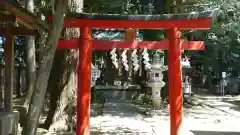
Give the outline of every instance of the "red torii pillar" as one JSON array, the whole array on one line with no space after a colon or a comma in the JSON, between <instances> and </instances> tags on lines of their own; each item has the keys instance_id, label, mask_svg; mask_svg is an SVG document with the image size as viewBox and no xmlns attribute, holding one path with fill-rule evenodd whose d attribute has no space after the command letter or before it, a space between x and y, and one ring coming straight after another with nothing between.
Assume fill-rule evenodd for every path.
<instances>
[{"instance_id":1,"label":"red torii pillar","mask_svg":"<svg viewBox=\"0 0 240 135\"><path fill-rule=\"evenodd\" d=\"M91 86L90 82L91 78L91 67L92 51L91 34L91 29L88 27L82 27L80 31L81 37L80 35L79 46L79 64L77 72L78 74L78 82L77 101L77 122L76 135L89 135L90 125L90 114L91 94Z\"/></svg>"},{"instance_id":2,"label":"red torii pillar","mask_svg":"<svg viewBox=\"0 0 240 135\"><path fill-rule=\"evenodd\" d=\"M181 55L180 32L179 29L175 28L172 28L168 30L169 37L169 41L168 60L169 60L168 65L168 81L169 93L170 113L170 127L171 135L180 135L181 130L182 119L183 113L182 109L183 105L182 84L182 80Z\"/></svg>"},{"instance_id":3,"label":"red torii pillar","mask_svg":"<svg viewBox=\"0 0 240 135\"><path fill-rule=\"evenodd\" d=\"M169 50L168 57L169 55L169 60L168 64L169 68L169 91L170 103L171 135L180 135L181 128L182 122L182 84L181 61L181 50L180 29L210 29L212 24L212 18L214 14L215 16L216 11L209 11L207 12L190 14L178 15L112 15L80 14L75 17L77 18L65 18L64 28L81 28L81 35L78 41L78 45L80 53L79 57L78 80L77 123L77 135L89 135L90 123L89 124L90 116L90 99L91 91L90 87L91 65L91 57L92 51L91 51L94 46L94 42L98 42L101 43L101 41L91 40L91 28L111 28L120 29L124 28L143 29L168 29L169 37L169 46L167 47ZM120 42L115 42L115 47L122 47L127 45ZM137 46L143 46L139 45L135 46L137 42L130 43L134 48L138 48ZM149 46L145 44L144 47Z\"/></svg>"}]
</instances>

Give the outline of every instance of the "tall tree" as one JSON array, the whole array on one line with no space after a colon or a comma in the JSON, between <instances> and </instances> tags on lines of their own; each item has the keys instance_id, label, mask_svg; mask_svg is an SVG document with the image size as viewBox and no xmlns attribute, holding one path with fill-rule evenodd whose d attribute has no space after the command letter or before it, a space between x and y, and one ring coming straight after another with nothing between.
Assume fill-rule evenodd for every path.
<instances>
[{"instance_id":1,"label":"tall tree","mask_svg":"<svg viewBox=\"0 0 240 135\"><path fill-rule=\"evenodd\" d=\"M56 132L73 130L74 124L75 126L74 118L74 114L75 110L74 109L76 106L76 93L77 85L76 81L77 77L76 73L78 58L78 50L71 49L68 49L64 50L59 50L55 52L56 58L55 56L53 67L51 71L50 78L48 85L48 91L50 91L50 106L47 118L45 121L43 126L51 131L55 131ZM70 0L68 3L70 13L71 12L80 13L83 9L83 0ZM80 35L80 30L76 28L68 28L64 30L64 38L67 39L78 38Z\"/></svg>"},{"instance_id":2,"label":"tall tree","mask_svg":"<svg viewBox=\"0 0 240 135\"><path fill-rule=\"evenodd\" d=\"M51 72L50 79L48 85L48 91L50 91L50 106L47 118L44 123L43 127L52 131L62 131L71 130L75 122L73 121L74 117L73 117L76 99L76 94L75 96L77 86L76 81L76 67L78 59L78 51L71 49L73 50L60 50L56 52L56 56L54 62L53 68ZM114 13L118 12L123 13L123 7L125 2L110 0L101 1L95 0L87 0L83 5L83 0L73 0L69 2L69 11L72 12L79 13L83 11L87 12L102 13ZM70 28L64 30L64 39L78 38L80 36L79 29L68 29Z\"/></svg>"},{"instance_id":3,"label":"tall tree","mask_svg":"<svg viewBox=\"0 0 240 135\"><path fill-rule=\"evenodd\" d=\"M42 52L41 51L41 56L40 60L41 62L37 71L36 81L34 86L34 90L32 96L29 106L26 123L23 128L22 135L35 135L38 125L38 121L43 104L47 87L48 82L54 58L57 45L64 22L64 17L67 11L68 5L68 1L66 0L58 0L57 2L56 11L53 17L53 20L51 29L47 34L44 32L41 33L41 38L42 46L44 46L44 48ZM46 42L43 41L46 40Z\"/></svg>"},{"instance_id":4,"label":"tall tree","mask_svg":"<svg viewBox=\"0 0 240 135\"><path fill-rule=\"evenodd\" d=\"M27 78L26 76L27 84L27 96L24 105L26 107L28 107L29 103L30 102L34 87L34 85L36 77L36 67L35 50L35 37L33 36L28 36L27 38L26 36L25 51L25 58L27 70ZM34 0L25 0L25 8L30 12L34 13Z\"/></svg>"}]
</instances>

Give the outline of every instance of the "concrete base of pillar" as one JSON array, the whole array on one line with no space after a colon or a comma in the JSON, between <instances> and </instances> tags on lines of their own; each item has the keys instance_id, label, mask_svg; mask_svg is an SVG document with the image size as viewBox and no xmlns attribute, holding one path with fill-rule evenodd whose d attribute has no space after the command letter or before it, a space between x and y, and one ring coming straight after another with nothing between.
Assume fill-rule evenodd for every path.
<instances>
[{"instance_id":1,"label":"concrete base of pillar","mask_svg":"<svg viewBox=\"0 0 240 135\"><path fill-rule=\"evenodd\" d=\"M17 135L18 128L19 116L19 112L5 113L7 112L0 112L0 135Z\"/></svg>"}]
</instances>

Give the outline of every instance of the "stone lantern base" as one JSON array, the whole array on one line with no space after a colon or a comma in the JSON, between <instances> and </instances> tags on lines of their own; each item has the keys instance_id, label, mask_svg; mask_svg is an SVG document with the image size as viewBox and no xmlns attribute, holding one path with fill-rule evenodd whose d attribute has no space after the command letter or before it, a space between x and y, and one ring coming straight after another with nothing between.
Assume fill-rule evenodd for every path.
<instances>
[{"instance_id":1,"label":"stone lantern base","mask_svg":"<svg viewBox=\"0 0 240 135\"><path fill-rule=\"evenodd\" d=\"M162 104L161 93L161 87L162 89L161 85L154 83L148 85L152 87L152 107L156 109L161 108Z\"/></svg>"},{"instance_id":2,"label":"stone lantern base","mask_svg":"<svg viewBox=\"0 0 240 135\"><path fill-rule=\"evenodd\" d=\"M162 104L162 102L161 98L159 99L152 99L152 108L157 109L161 108Z\"/></svg>"}]
</instances>

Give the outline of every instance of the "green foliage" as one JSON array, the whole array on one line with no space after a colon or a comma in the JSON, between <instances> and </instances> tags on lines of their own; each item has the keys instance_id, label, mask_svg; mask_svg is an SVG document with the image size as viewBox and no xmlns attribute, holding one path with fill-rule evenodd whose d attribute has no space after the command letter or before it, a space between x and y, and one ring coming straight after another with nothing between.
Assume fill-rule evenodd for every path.
<instances>
[{"instance_id":1,"label":"green foliage","mask_svg":"<svg viewBox=\"0 0 240 135\"><path fill-rule=\"evenodd\" d=\"M207 46L207 50L201 55L197 56L205 60L204 61L205 69L208 70L209 65L212 67L213 71L222 71L227 69L228 68L239 71L240 63L239 59L240 53L240 44L239 40L240 36L240 1L238 0L231 0L227 1L221 0L204 0L204 2L200 2L203 4L198 3L199 5L199 9L206 10L211 10L217 8L219 8L219 13L213 24L212 29L211 31L198 31L196 32L197 34L202 33L204 33L200 39L204 39ZM204 6L202 5L207 5L208 6Z\"/></svg>"},{"instance_id":2,"label":"green foliage","mask_svg":"<svg viewBox=\"0 0 240 135\"><path fill-rule=\"evenodd\" d=\"M127 0L120 0L122 1L118 0L85 0L84 3L85 1L85 7L87 7L83 10L86 12L95 13L103 14L101 13L124 13L124 8L125 8L127 4Z\"/></svg>"},{"instance_id":3,"label":"green foliage","mask_svg":"<svg viewBox=\"0 0 240 135\"><path fill-rule=\"evenodd\" d=\"M46 8L51 9L54 4L54 2L57 0L35 0L35 7L40 8Z\"/></svg>"}]
</instances>

